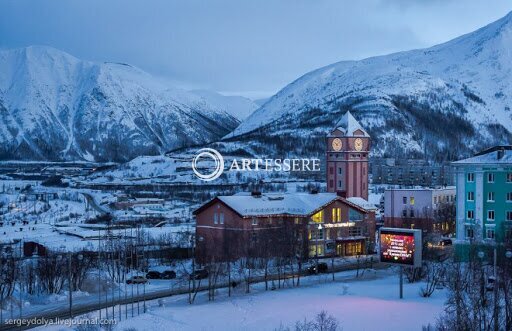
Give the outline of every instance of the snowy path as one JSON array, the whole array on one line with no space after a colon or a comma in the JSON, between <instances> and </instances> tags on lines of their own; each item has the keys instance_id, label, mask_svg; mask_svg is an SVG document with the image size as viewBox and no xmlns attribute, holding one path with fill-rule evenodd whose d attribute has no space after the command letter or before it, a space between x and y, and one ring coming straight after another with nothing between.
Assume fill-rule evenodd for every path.
<instances>
[{"instance_id":1,"label":"snowy path","mask_svg":"<svg viewBox=\"0 0 512 331\"><path fill-rule=\"evenodd\" d=\"M357 331L388 330L401 331L420 330L423 325L434 323L438 315L442 312L447 293L443 290L436 291L431 298L423 298L419 296L420 283L404 285L404 300L398 299L398 276L393 269L366 271L364 277L355 279L355 270L336 274L336 282L330 282L330 275L307 277L302 279L300 288L288 288L271 291L264 291L264 284L253 285L250 295L245 293L240 287L230 299L225 289L219 290L216 301L208 302L207 293L200 293L192 306L187 303L187 295L179 295L166 298L161 308L162 300L148 301L148 313L121 321L115 329L120 330L133 328L137 330L175 330L179 331L198 330L241 330L248 331L273 330L281 325L292 326L297 320L312 319L318 312L325 310L336 317L344 330ZM51 327L44 330L63 330L63 327ZM96 316L97 312L88 316Z\"/></svg>"}]
</instances>

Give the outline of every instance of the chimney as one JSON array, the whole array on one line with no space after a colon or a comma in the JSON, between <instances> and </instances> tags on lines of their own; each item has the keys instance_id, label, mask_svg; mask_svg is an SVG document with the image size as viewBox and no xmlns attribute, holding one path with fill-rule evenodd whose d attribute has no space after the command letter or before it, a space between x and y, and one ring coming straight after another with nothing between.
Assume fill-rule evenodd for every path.
<instances>
[{"instance_id":1,"label":"chimney","mask_svg":"<svg viewBox=\"0 0 512 331\"><path fill-rule=\"evenodd\" d=\"M338 191L336 192L339 197L346 198L347 196L346 191Z\"/></svg>"},{"instance_id":2,"label":"chimney","mask_svg":"<svg viewBox=\"0 0 512 331\"><path fill-rule=\"evenodd\" d=\"M500 149L498 149L497 154L497 159L500 160L504 157L505 152L505 148L504 147L500 147Z\"/></svg>"},{"instance_id":3,"label":"chimney","mask_svg":"<svg viewBox=\"0 0 512 331\"><path fill-rule=\"evenodd\" d=\"M260 191L255 190L251 192L251 196L253 196L255 198L261 198L262 193L260 192L262 191Z\"/></svg>"}]
</instances>

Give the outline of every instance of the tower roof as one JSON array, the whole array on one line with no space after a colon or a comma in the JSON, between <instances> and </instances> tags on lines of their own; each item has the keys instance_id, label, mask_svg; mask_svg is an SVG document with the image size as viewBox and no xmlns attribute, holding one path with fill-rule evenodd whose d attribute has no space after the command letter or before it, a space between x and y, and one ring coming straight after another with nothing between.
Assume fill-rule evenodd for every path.
<instances>
[{"instance_id":1,"label":"tower roof","mask_svg":"<svg viewBox=\"0 0 512 331\"><path fill-rule=\"evenodd\" d=\"M356 136L360 136L369 137L369 135L363 128L360 124L353 116L348 110L336 124L335 129L339 130L343 132L345 136L351 137Z\"/></svg>"}]
</instances>

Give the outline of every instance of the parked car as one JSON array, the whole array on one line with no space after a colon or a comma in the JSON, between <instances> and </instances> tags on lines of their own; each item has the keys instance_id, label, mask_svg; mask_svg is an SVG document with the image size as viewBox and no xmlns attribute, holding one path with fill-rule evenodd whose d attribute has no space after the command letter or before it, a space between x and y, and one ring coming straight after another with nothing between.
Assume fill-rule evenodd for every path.
<instances>
[{"instance_id":1,"label":"parked car","mask_svg":"<svg viewBox=\"0 0 512 331\"><path fill-rule=\"evenodd\" d=\"M452 245L452 239L444 239L440 241L440 246L448 246Z\"/></svg>"},{"instance_id":2,"label":"parked car","mask_svg":"<svg viewBox=\"0 0 512 331\"><path fill-rule=\"evenodd\" d=\"M176 272L172 270L166 270L161 273L161 278L164 279L172 279L176 278Z\"/></svg>"},{"instance_id":3,"label":"parked car","mask_svg":"<svg viewBox=\"0 0 512 331\"><path fill-rule=\"evenodd\" d=\"M150 271L146 274L146 278L149 279L162 279L162 274L160 272L156 271Z\"/></svg>"},{"instance_id":4,"label":"parked car","mask_svg":"<svg viewBox=\"0 0 512 331\"><path fill-rule=\"evenodd\" d=\"M134 276L126 280L126 283L129 284L144 284L148 282L147 278L146 278L143 276Z\"/></svg>"},{"instance_id":5,"label":"parked car","mask_svg":"<svg viewBox=\"0 0 512 331\"><path fill-rule=\"evenodd\" d=\"M323 262L319 262L321 263L318 263L318 273L325 273L328 271L328 267L327 263ZM307 268L306 270L308 274L316 274L317 272L316 267L316 263Z\"/></svg>"},{"instance_id":6,"label":"parked car","mask_svg":"<svg viewBox=\"0 0 512 331\"><path fill-rule=\"evenodd\" d=\"M200 270L195 270L195 272L189 276L190 280L197 279L195 280L203 279L207 278L209 274L207 270L205 269L198 269Z\"/></svg>"}]
</instances>

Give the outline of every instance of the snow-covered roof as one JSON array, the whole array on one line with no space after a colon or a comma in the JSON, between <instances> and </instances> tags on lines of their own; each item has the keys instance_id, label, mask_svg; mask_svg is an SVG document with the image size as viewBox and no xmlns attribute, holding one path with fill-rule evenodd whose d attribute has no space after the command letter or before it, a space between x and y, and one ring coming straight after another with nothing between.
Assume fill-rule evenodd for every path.
<instances>
[{"instance_id":1,"label":"snow-covered roof","mask_svg":"<svg viewBox=\"0 0 512 331\"><path fill-rule=\"evenodd\" d=\"M324 206L336 200L342 200L360 209L368 209L358 204L339 197L334 193L285 193L281 194L275 193L266 193L258 197L247 194L237 194L229 196L218 196L217 199L221 201L243 217L256 216L266 216L287 214L290 215L305 216L310 215ZM202 207L194 212L199 212ZM209 205L207 202L203 207Z\"/></svg>"},{"instance_id":2,"label":"snow-covered roof","mask_svg":"<svg viewBox=\"0 0 512 331\"><path fill-rule=\"evenodd\" d=\"M364 199L360 197L350 197L345 200L347 200L352 203L364 209L369 210L376 210L378 209L375 205Z\"/></svg>"},{"instance_id":3,"label":"snow-covered roof","mask_svg":"<svg viewBox=\"0 0 512 331\"><path fill-rule=\"evenodd\" d=\"M348 137L356 136L360 136L369 137L369 135L363 128L360 124L353 116L350 112L351 111L347 111L336 124L335 129L337 129L343 132L345 136L350 136ZM362 132L362 136L361 134L358 135L354 133L359 130Z\"/></svg>"},{"instance_id":4,"label":"snow-covered roof","mask_svg":"<svg viewBox=\"0 0 512 331\"><path fill-rule=\"evenodd\" d=\"M475 165L480 164L493 164L512 165L512 146L497 146L477 154L475 156L465 159L453 162L454 165L460 165L471 164Z\"/></svg>"},{"instance_id":5,"label":"snow-covered roof","mask_svg":"<svg viewBox=\"0 0 512 331\"><path fill-rule=\"evenodd\" d=\"M281 214L302 215L307 215L324 205L336 199L337 195L334 193L320 193L316 194L302 193L294 194L262 194L260 198L249 195L218 196L218 198L241 215L248 216Z\"/></svg>"}]
</instances>

